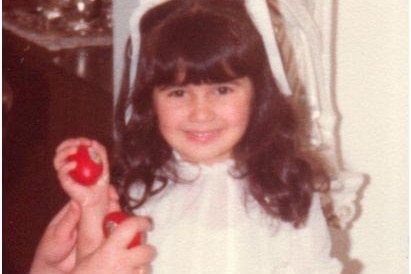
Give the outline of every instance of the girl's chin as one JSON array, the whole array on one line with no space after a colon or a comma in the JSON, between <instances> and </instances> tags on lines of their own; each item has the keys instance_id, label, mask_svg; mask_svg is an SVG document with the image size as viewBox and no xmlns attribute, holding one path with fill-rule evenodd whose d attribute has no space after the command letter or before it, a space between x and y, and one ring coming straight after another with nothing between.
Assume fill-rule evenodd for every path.
<instances>
[{"instance_id":1,"label":"girl's chin","mask_svg":"<svg viewBox=\"0 0 411 274\"><path fill-rule=\"evenodd\" d=\"M191 155L185 154L180 154L183 161L185 161L194 164L198 164L211 165L217 163L222 162L230 158L231 157L231 153L216 154L213 155L208 153L209 154L203 153L205 154L199 153L195 153L197 154L189 154Z\"/></svg>"}]
</instances>

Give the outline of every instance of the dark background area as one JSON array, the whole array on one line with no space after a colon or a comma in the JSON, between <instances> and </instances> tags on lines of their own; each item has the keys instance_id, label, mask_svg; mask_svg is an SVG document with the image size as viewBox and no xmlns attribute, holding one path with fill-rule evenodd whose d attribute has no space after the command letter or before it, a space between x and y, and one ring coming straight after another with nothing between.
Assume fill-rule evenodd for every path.
<instances>
[{"instance_id":1,"label":"dark background area","mask_svg":"<svg viewBox=\"0 0 411 274\"><path fill-rule=\"evenodd\" d=\"M112 103L112 47L80 48L55 52L50 52L3 30L3 140L3 176L2 180L3 194L3 272L8 274L19 273L28 273L35 249L46 226L53 216L68 200L58 183L52 163L55 148L63 140L70 137L84 136L98 140L110 150L111 145ZM2 7L11 1L5 1Z\"/></svg>"}]
</instances>

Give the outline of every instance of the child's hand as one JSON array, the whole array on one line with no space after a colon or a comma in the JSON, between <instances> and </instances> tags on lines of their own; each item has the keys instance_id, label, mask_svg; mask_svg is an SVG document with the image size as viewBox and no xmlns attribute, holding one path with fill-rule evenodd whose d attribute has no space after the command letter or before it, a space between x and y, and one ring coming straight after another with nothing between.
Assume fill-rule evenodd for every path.
<instances>
[{"instance_id":1,"label":"child's hand","mask_svg":"<svg viewBox=\"0 0 411 274\"><path fill-rule=\"evenodd\" d=\"M60 211L52 220L47 227L37 248L30 272L31 274L60 273L65 273L69 272L73 269L75 262L75 246L77 238L77 231L76 226L80 218L80 206L74 202L71 202L64 207Z\"/></svg>"},{"instance_id":2,"label":"child's hand","mask_svg":"<svg viewBox=\"0 0 411 274\"><path fill-rule=\"evenodd\" d=\"M118 196L115 190L109 183L109 167L106 150L102 145L95 141L84 138L77 138L75 139L69 139L65 141L58 146L54 160L54 166L56 170L62 187L71 199L79 203L81 207L81 218L78 225L78 234L76 258L80 260L96 250L102 243L104 239L102 228L102 223L105 215L113 210L119 210L118 200ZM71 161L67 158L77 152L79 145L87 146L100 156L103 167L102 174L95 184L85 186L75 181L68 173L76 167L76 162Z\"/></svg>"},{"instance_id":3,"label":"child's hand","mask_svg":"<svg viewBox=\"0 0 411 274\"><path fill-rule=\"evenodd\" d=\"M83 206L91 207L100 203L102 199L106 199L107 197L109 182L109 171L107 153L104 147L96 141L90 140L86 138L77 138L75 139L69 139L61 143L56 150L56 154L54 160L54 166L56 170L62 187L69 196ZM88 146L98 154L102 161L103 169L101 176L95 184L88 186L81 185L72 178L69 173L76 167L76 163L67 159L71 155L75 154L80 145Z\"/></svg>"},{"instance_id":4,"label":"child's hand","mask_svg":"<svg viewBox=\"0 0 411 274\"><path fill-rule=\"evenodd\" d=\"M118 273L131 274L142 273L146 274L150 273L150 264L155 255L155 251L153 247L145 244L129 249L128 246L130 242L136 233L144 233L151 229L151 224L147 218L137 217L130 217L119 225L105 241L92 253L78 263L73 273L77 274L96 273L105 274Z\"/></svg>"}]
</instances>

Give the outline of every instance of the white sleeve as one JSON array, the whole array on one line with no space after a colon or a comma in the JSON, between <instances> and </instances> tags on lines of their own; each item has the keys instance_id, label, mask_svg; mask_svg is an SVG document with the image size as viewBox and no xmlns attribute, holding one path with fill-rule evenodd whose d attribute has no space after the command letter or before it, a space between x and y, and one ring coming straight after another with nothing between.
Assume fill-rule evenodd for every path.
<instances>
[{"instance_id":1,"label":"white sleeve","mask_svg":"<svg viewBox=\"0 0 411 274\"><path fill-rule=\"evenodd\" d=\"M331 244L330 234L321 208L319 195L315 192L313 199L308 218L305 226L299 229L296 229L292 247L293 251L290 266L295 269L295 273L308 274L334 274L341 273L342 269L342 265L337 259L330 256Z\"/></svg>"}]
</instances>

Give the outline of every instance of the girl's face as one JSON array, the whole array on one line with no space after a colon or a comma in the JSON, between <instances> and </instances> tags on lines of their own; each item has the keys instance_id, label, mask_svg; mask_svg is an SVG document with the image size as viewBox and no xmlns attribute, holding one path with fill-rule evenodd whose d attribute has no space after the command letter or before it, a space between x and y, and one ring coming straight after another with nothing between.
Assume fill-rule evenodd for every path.
<instances>
[{"instance_id":1,"label":"girl's face","mask_svg":"<svg viewBox=\"0 0 411 274\"><path fill-rule=\"evenodd\" d=\"M253 94L253 86L249 77L243 77L224 83L173 86L155 87L153 95L154 107L158 120L160 132L172 149L179 153L184 160L195 163L211 164L231 157L235 145L239 142L246 130L249 122L250 111Z\"/></svg>"}]
</instances>

